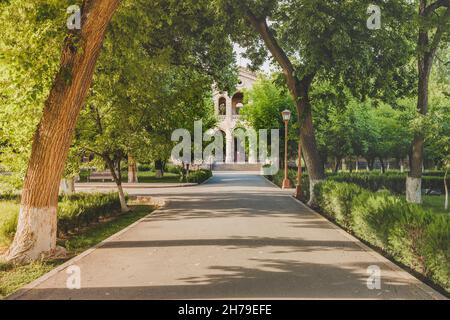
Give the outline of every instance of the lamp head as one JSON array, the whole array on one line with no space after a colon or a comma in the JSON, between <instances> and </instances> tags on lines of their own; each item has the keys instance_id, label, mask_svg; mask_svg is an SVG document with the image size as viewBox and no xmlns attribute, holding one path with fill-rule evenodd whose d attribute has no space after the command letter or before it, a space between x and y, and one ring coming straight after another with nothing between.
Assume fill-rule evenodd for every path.
<instances>
[{"instance_id":1,"label":"lamp head","mask_svg":"<svg viewBox=\"0 0 450 320\"><path fill-rule=\"evenodd\" d=\"M282 115L283 120L287 122L288 121L289 121L291 117L291 112L289 110L285 110L281 113Z\"/></svg>"}]
</instances>

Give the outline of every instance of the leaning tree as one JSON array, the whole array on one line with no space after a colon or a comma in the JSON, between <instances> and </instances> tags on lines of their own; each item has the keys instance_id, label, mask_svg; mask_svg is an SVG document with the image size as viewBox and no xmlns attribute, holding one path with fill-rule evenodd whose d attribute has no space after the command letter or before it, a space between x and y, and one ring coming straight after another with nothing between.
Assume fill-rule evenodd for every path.
<instances>
[{"instance_id":1,"label":"leaning tree","mask_svg":"<svg viewBox=\"0 0 450 320\"><path fill-rule=\"evenodd\" d=\"M383 14L383 29L370 31L367 27L367 8L372 1L335 1L293 0L281 1L271 0L253 1L231 0L216 0L222 11L223 19L228 22L232 39L247 49L247 57L251 59L255 67L263 62L269 50L273 62L281 69L284 83L288 89L296 105L298 121L301 127L300 137L310 181L310 204L315 204L314 185L325 178L324 165L318 150L313 122L311 91L319 82L330 81L333 85L348 87L354 95L360 98L371 96L389 100L408 91L408 61L410 57L409 30L405 24L409 18L409 7L401 0L384 1L380 3Z\"/></svg>"},{"instance_id":2,"label":"leaning tree","mask_svg":"<svg viewBox=\"0 0 450 320\"><path fill-rule=\"evenodd\" d=\"M109 24L119 5L128 20L127 25L120 26L116 32L126 32L131 43L136 36L151 58L154 52L168 56L175 65L195 66L211 77L222 87L231 87L236 77L233 72L229 72L232 55L232 46L228 38L223 36L220 23L216 20L211 7L207 3L189 0L181 1L170 0L164 1L157 1L84 0L81 9L81 28L68 31L64 41L59 68L44 106L42 116L34 136L30 158L23 188L17 231L13 241L5 256L8 261L23 262L34 260L43 256L52 255L56 250L57 206L59 186L79 114L83 106L90 87L97 62ZM149 41L144 41L144 37L150 34Z\"/></svg>"},{"instance_id":3,"label":"leaning tree","mask_svg":"<svg viewBox=\"0 0 450 320\"><path fill-rule=\"evenodd\" d=\"M56 250L57 206L59 185L78 116L90 86L96 63L108 25L119 4L120 0L84 0L82 7L82 28L68 31L61 54L60 67L44 107L43 114L35 134L32 146L32 150L23 187L17 230L13 242L6 254L7 261L27 261L39 258L43 253L50 254Z\"/></svg>"}]
</instances>

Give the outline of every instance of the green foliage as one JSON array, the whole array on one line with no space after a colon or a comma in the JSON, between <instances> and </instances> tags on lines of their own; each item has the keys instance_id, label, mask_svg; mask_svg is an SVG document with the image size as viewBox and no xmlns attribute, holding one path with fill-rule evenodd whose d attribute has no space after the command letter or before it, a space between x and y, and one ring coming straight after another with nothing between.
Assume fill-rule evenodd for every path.
<instances>
[{"instance_id":1,"label":"green foliage","mask_svg":"<svg viewBox=\"0 0 450 320\"><path fill-rule=\"evenodd\" d=\"M367 172L353 173L341 172L337 174L333 174L328 177L334 181L353 183L358 185L363 188L368 189L375 192L382 189L386 189L396 194L405 194L406 173L399 173L395 172L382 174L377 172ZM422 188L435 190L443 192L444 190L443 177L431 176L424 176L422 179Z\"/></svg>"},{"instance_id":2,"label":"green foliage","mask_svg":"<svg viewBox=\"0 0 450 320\"><path fill-rule=\"evenodd\" d=\"M10 171L18 182L24 177L31 148L32 137L42 113L44 102L47 97L59 65L59 58L65 33L65 10L69 5L69 1L62 0L36 1L28 1L13 0L0 2L0 66L0 166L0 170Z\"/></svg>"},{"instance_id":3,"label":"green foliage","mask_svg":"<svg viewBox=\"0 0 450 320\"><path fill-rule=\"evenodd\" d=\"M373 192L377 192L381 190L388 190L397 195L401 195L405 193L406 173L395 172L390 172L382 173L373 171L369 172L363 171L365 172L351 172L327 173L327 179L333 181L338 182L355 184L362 188L367 189ZM425 173L422 179L422 185L423 189L430 189L444 192L444 181L443 172L437 172ZM302 189L304 193L304 199L309 199L309 181L308 174L304 172L302 178ZM276 175L266 177L278 186L282 186L282 182L284 178L284 171L280 170ZM288 173L288 177L291 181L291 185L296 185L297 173L297 169L289 169Z\"/></svg>"},{"instance_id":4,"label":"green foliage","mask_svg":"<svg viewBox=\"0 0 450 320\"><path fill-rule=\"evenodd\" d=\"M0 247L7 246L12 238L13 238L16 230L18 214L18 204L13 201L1 201L0 204Z\"/></svg>"},{"instance_id":5,"label":"green foliage","mask_svg":"<svg viewBox=\"0 0 450 320\"><path fill-rule=\"evenodd\" d=\"M212 171L208 170L201 169L201 170L194 171L190 171L188 175L181 178L181 182L193 183L197 183L200 184L204 182L211 177L212 177Z\"/></svg>"},{"instance_id":6,"label":"green foliage","mask_svg":"<svg viewBox=\"0 0 450 320\"><path fill-rule=\"evenodd\" d=\"M437 215L414 204L409 204L405 200L395 197L387 191L372 193L353 184L327 181L316 186L314 191L317 197L319 207L325 213L331 217L338 223L352 231L359 237L381 248L398 261L430 278L447 290L450 290L450 275L449 271L450 261L450 215Z\"/></svg>"},{"instance_id":7,"label":"green foliage","mask_svg":"<svg viewBox=\"0 0 450 320\"><path fill-rule=\"evenodd\" d=\"M151 213L153 207L145 206L133 206L133 211L125 215L121 215L111 220L98 224L92 226L70 237L61 244L68 250L68 257L76 255L90 248L118 232L139 219ZM25 265L16 265L8 263L4 263L0 262L0 299L4 298L18 289L38 278L56 267L65 261L64 259L44 261L35 262Z\"/></svg>"},{"instance_id":8,"label":"green foliage","mask_svg":"<svg viewBox=\"0 0 450 320\"><path fill-rule=\"evenodd\" d=\"M154 166L151 164L138 164L138 172L147 172L152 171L154 170Z\"/></svg>"},{"instance_id":9,"label":"green foliage","mask_svg":"<svg viewBox=\"0 0 450 320\"><path fill-rule=\"evenodd\" d=\"M117 193L102 194L102 193L80 193L72 195L60 197L58 207L58 231L60 235L64 235L99 221L100 218L111 217L120 214L120 201ZM8 201L6 202L0 202L2 216L0 216L0 241L2 238L4 244L10 241L13 237L15 233L17 224L17 219L19 211L19 203Z\"/></svg>"}]
</instances>

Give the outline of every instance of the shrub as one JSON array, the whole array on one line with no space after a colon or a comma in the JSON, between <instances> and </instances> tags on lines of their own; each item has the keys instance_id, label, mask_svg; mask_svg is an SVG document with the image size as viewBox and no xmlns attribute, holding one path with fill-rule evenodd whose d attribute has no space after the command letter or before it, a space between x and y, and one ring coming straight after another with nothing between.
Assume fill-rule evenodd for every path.
<instances>
[{"instance_id":1,"label":"shrub","mask_svg":"<svg viewBox=\"0 0 450 320\"><path fill-rule=\"evenodd\" d=\"M194 183L198 183L198 184L202 183L208 179L212 176L212 171L208 170L201 169L201 170L194 171L190 171L188 176L184 177L183 181L182 182Z\"/></svg>"},{"instance_id":2,"label":"shrub","mask_svg":"<svg viewBox=\"0 0 450 320\"><path fill-rule=\"evenodd\" d=\"M181 170L181 166L174 165L170 164L167 164L166 167L166 172L176 174L180 174Z\"/></svg>"},{"instance_id":3,"label":"shrub","mask_svg":"<svg viewBox=\"0 0 450 320\"><path fill-rule=\"evenodd\" d=\"M120 201L117 193L110 193L106 194L98 193L78 193L73 195L60 197L58 205L58 231L60 235L69 233L79 228L87 226L92 223L99 221L100 217L108 217L113 216L120 212ZM13 238L16 231L17 221L19 210L19 203L9 202L1 202L0 229L0 239L3 243Z\"/></svg>"},{"instance_id":4,"label":"shrub","mask_svg":"<svg viewBox=\"0 0 450 320\"><path fill-rule=\"evenodd\" d=\"M328 214L334 218L337 222L346 228L351 228L353 224L352 210L354 205L353 202L363 191L363 189L354 184L344 183L337 183L333 181L326 181L316 187L315 193L317 197L319 206Z\"/></svg>"},{"instance_id":5,"label":"shrub","mask_svg":"<svg viewBox=\"0 0 450 320\"><path fill-rule=\"evenodd\" d=\"M63 196L60 201L58 207L58 231L65 234L74 230L99 221L100 217L108 217L116 215L120 210L120 201L117 193L110 193L106 194L98 193L87 194L81 193L71 195L69 196Z\"/></svg>"},{"instance_id":6,"label":"shrub","mask_svg":"<svg viewBox=\"0 0 450 320\"><path fill-rule=\"evenodd\" d=\"M428 273L435 282L440 283L446 288L450 288L450 215L435 215L434 219L428 226L426 234L427 240L423 249L423 253Z\"/></svg>"},{"instance_id":7,"label":"shrub","mask_svg":"<svg viewBox=\"0 0 450 320\"><path fill-rule=\"evenodd\" d=\"M144 172L148 172L154 170L153 165L149 164L138 164L138 171Z\"/></svg>"},{"instance_id":8,"label":"shrub","mask_svg":"<svg viewBox=\"0 0 450 320\"><path fill-rule=\"evenodd\" d=\"M386 189L396 194L405 194L406 174L395 172L390 172L383 174L374 172L356 173L345 173L332 174L327 177L330 179L339 182L344 182L353 183L361 187L375 192L381 189ZM443 177L437 176L423 176L422 181L422 189L431 189L439 191L443 193L444 191Z\"/></svg>"},{"instance_id":9,"label":"shrub","mask_svg":"<svg viewBox=\"0 0 450 320\"><path fill-rule=\"evenodd\" d=\"M352 230L354 234L368 242L383 249L396 260L425 275L448 290L450 289L450 218L446 215L437 215L425 210L418 205L408 203L402 198L398 198L386 190L374 193L351 184L332 181L326 181L317 185L314 190L319 206L322 211L335 219L337 223Z\"/></svg>"},{"instance_id":10,"label":"shrub","mask_svg":"<svg viewBox=\"0 0 450 320\"><path fill-rule=\"evenodd\" d=\"M11 201L2 201L0 204L0 246L7 245L14 236L16 229L19 207L20 207L18 203Z\"/></svg>"},{"instance_id":11,"label":"shrub","mask_svg":"<svg viewBox=\"0 0 450 320\"><path fill-rule=\"evenodd\" d=\"M403 201L400 201L396 204L395 211L397 215L395 220L388 232L388 251L401 262L422 273L427 276L428 273L424 255L428 240L427 235L430 223L432 223L434 215L424 210L416 205L409 204Z\"/></svg>"}]
</instances>

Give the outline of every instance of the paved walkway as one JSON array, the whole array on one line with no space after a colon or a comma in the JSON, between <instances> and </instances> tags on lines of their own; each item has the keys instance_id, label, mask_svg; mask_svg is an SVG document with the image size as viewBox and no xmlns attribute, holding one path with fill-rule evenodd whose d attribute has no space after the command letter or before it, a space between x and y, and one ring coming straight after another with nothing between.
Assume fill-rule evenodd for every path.
<instances>
[{"instance_id":1,"label":"paved walkway","mask_svg":"<svg viewBox=\"0 0 450 320\"><path fill-rule=\"evenodd\" d=\"M220 173L204 185L186 188L164 189L128 189L129 194L150 194L171 200L166 207L145 218L111 239L98 248L85 253L40 279L14 298L29 299L180 299L237 298L286 298L321 299L325 298L390 299L422 299L443 298L439 294L414 278L290 197L288 193L274 187L262 177L248 174ZM66 290L66 267L73 264L80 267L82 288L78 290ZM378 264L382 271L381 290L369 290L366 285L367 267Z\"/></svg>"}]
</instances>

